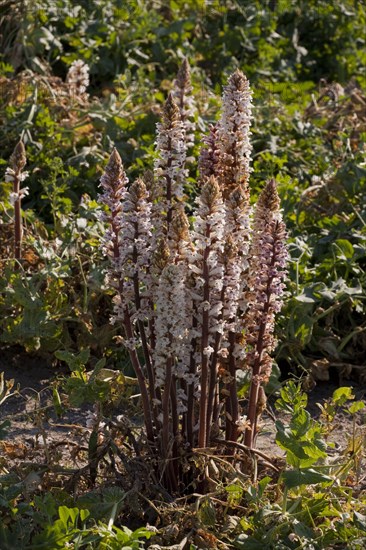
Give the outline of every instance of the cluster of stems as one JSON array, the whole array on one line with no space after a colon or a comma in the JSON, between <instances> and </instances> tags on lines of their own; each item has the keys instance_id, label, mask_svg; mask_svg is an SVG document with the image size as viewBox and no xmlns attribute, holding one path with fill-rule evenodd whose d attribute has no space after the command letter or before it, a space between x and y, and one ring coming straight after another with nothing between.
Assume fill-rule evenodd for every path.
<instances>
[{"instance_id":1,"label":"cluster of stems","mask_svg":"<svg viewBox=\"0 0 366 550\"><path fill-rule=\"evenodd\" d=\"M102 246L111 260L108 275L109 284L115 289L113 321L123 326L123 343L129 353L140 388L147 438L163 484L170 491L179 492L186 481L186 468L183 457L199 448L214 447L217 442L241 442L253 449L258 428L258 417L265 404L265 387L271 372L272 362L270 354L275 348L274 329L275 314L280 310L286 270L286 233L274 179L266 183L254 209L250 205L250 156L251 92L247 78L238 70L230 77L223 93L221 117L202 141L199 163L198 193L192 218L186 216L184 187L187 175L187 151L192 142L193 103L186 100L191 88L188 64L185 60L163 109L162 121L157 127L155 168L129 185L119 153L114 148L102 179L100 201L106 205L104 217L108 225ZM251 376L251 388L245 408L237 399L238 371L247 371Z\"/></svg>"}]
</instances>

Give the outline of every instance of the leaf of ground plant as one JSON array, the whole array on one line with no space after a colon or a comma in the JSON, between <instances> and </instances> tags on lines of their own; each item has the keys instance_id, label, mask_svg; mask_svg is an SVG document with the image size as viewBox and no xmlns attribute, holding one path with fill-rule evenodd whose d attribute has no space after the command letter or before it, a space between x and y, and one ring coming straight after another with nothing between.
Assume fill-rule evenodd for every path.
<instances>
[{"instance_id":1,"label":"leaf of ground plant","mask_svg":"<svg viewBox=\"0 0 366 550\"><path fill-rule=\"evenodd\" d=\"M301 409L295 412L293 416L290 423L290 428L296 435L296 437L301 437L305 435L309 429L310 423L311 418L309 413L305 409Z\"/></svg>"},{"instance_id":2,"label":"leaf of ground plant","mask_svg":"<svg viewBox=\"0 0 366 550\"><path fill-rule=\"evenodd\" d=\"M332 399L337 407L342 406L346 401L354 398L354 395L352 395L352 388L350 387L341 387L336 389L333 393Z\"/></svg>"},{"instance_id":3,"label":"leaf of ground plant","mask_svg":"<svg viewBox=\"0 0 366 550\"><path fill-rule=\"evenodd\" d=\"M282 475L286 488L290 489L304 484L309 485L326 482L331 482L334 480L326 474L323 474L312 469L298 469L296 470L291 470L285 471Z\"/></svg>"},{"instance_id":4,"label":"leaf of ground plant","mask_svg":"<svg viewBox=\"0 0 366 550\"><path fill-rule=\"evenodd\" d=\"M359 411L365 408L365 403L362 401L356 401L348 409L351 414L354 414Z\"/></svg>"},{"instance_id":5,"label":"leaf of ground plant","mask_svg":"<svg viewBox=\"0 0 366 550\"><path fill-rule=\"evenodd\" d=\"M364 515L360 513L355 511L354 514L354 522L356 526L360 529L364 531L366 531L366 515Z\"/></svg>"}]
</instances>

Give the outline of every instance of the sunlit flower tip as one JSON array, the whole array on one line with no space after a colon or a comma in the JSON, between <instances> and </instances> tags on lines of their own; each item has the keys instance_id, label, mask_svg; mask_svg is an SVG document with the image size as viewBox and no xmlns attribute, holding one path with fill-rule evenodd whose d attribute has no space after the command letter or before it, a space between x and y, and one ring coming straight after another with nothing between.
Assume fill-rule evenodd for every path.
<instances>
[{"instance_id":1,"label":"sunlit flower tip","mask_svg":"<svg viewBox=\"0 0 366 550\"><path fill-rule=\"evenodd\" d=\"M169 93L168 97L164 105L163 110L163 124L166 126L172 126L180 121L181 119L180 111L178 106L175 102L172 93Z\"/></svg>"},{"instance_id":2,"label":"sunlit flower tip","mask_svg":"<svg viewBox=\"0 0 366 550\"><path fill-rule=\"evenodd\" d=\"M264 208L272 212L277 212L280 208L280 200L277 189L276 181L274 179L270 179L266 184L258 199L257 204L257 209Z\"/></svg>"},{"instance_id":3,"label":"sunlit flower tip","mask_svg":"<svg viewBox=\"0 0 366 550\"><path fill-rule=\"evenodd\" d=\"M184 106L185 94L190 92L192 88L191 89L190 74L190 70L189 63L185 57L177 73L177 77L174 81L174 89L173 93L177 100L177 102L182 112Z\"/></svg>"},{"instance_id":4,"label":"sunlit flower tip","mask_svg":"<svg viewBox=\"0 0 366 550\"><path fill-rule=\"evenodd\" d=\"M122 160L116 148L114 148L111 154L107 165L104 173L100 180L101 186L107 189L109 188L115 191L122 185L123 186L127 184L128 180L125 173L123 165Z\"/></svg>"},{"instance_id":5,"label":"sunlit flower tip","mask_svg":"<svg viewBox=\"0 0 366 550\"><path fill-rule=\"evenodd\" d=\"M173 216L170 228L170 236L175 240L179 240L188 241L190 240L189 227L189 222L187 216L184 211L184 208L181 206L177 208L177 209Z\"/></svg>"},{"instance_id":6,"label":"sunlit flower tip","mask_svg":"<svg viewBox=\"0 0 366 550\"><path fill-rule=\"evenodd\" d=\"M177 77L174 82L174 87L173 94L180 111L182 119L188 132L194 130L195 125L192 120L188 121L194 116L194 99L191 94L192 90L190 71L190 67L187 58L184 58L177 74ZM189 137L190 139L194 139L194 135Z\"/></svg>"},{"instance_id":7,"label":"sunlit flower tip","mask_svg":"<svg viewBox=\"0 0 366 550\"><path fill-rule=\"evenodd\" d=\"M217 178L214 176L210 176L210 177L202 189L201 196L201 200L204 205L210 208L221 198L221 193Z\"/></svg>"},{"instance_id":8,"label":"sunlit flower tip","mask_svg":"<svg viewBox=\"0 0 366 550\"><path fill-rule=\"evenodd\" d=\"M20 140L15 147L13 152L10 158L10 161L11 167L14 172L14 173L19 174L23 169L26 164L26 153L24 143Z\"/></svg>"},{"instance_id":9,"label":"sunlit flower tip","mask_svg":"<svg viewBox=\"0 0 366 550\"><path fill-rule=\"evenodd\" d=\"M153 256L152 262L154 270L159 274L160 274L169 262L170 256L170 250L168 245L166 239L163 238L159 239L155 250Z\"/></svg>"},{"instance_id":10,"label":"sunlit flower tip","mask_svg":"<svg viewBox=\"0 0 366 550\"><path fill-rule=\"evenodd\" d=\"M191 91L190 88L190 68L189 63L187 58L185 57L178 71L176 80L174 81L174 85L179 88L187 91Z\"/></svg>"},{"instance_id":11,"label":"sunlit flower tip","mask_svg":"<svg viewBox=\"0 0 366 550\"><path fill-rule=\"evenodd\" d=\"M249 208L249 188L241 186L237 186L232 192L229 197L229 205L234 209L241 211L245 210Z\"/></svg>"},{"instance_id":12,"label":"sunlit flower tip","mask_svg":"<svg viewBox=\"0 0 366 550\"><path fill-rule=\"evenodd\" d=\"M138 204L139 201L145 200L148 198L148 194L145 183L144 182L141 178L137 178L132 184L129 190L129 194L131 199L134 203Z\"/></svg>"},{"instance_id":13,"label":"sunlit flower tip","mask_svg":"<svg viewBox=\"0 0 366 550\"><path fill-rule=\"evenodd\" d=\"M229 77L228 81L229 85L231 85L237 90L243 92L245 92L249 90L249 82L243 72L238 69L236 69L236 71Z\"/></svg>"}]
</instances>

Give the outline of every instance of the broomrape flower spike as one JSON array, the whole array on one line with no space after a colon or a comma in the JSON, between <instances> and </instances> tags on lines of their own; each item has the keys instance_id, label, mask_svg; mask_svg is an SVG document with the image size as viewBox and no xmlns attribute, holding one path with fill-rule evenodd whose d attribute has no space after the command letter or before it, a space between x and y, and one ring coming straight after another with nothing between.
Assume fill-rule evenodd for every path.
<instances>
[{"instance_id":1,"label":"broomrape flower spike","mask_svg":"<svg viewBox=\"0 0 366 550\"><path fill-rule=\"evenodd\" d=\"M193 461L186 460L187 451L214 445L217 438L228 445L241 440L249 447L254 447L257 430L257 420L265 405L265 387L272 368L271 353L275 346L274 327L275 315L281 309L287 259L285 226L281 216L279 199L274 179L266 183L252 215L249 198L251 93L247 79L240 71L234 72L224 90L222 114L216 126L211 126L200 153L200 192L196 200L191 220L186 215L183 190L186 177L187 123L182 98L190 92L188 64L184 62L175 83L176 91L169 96L164 106L162 121L157 127L157 156L153 171L148 171L130 185L118 153L113 150L101 182L100 202L105 205L104 219L108 226L102 242L104 253L110 258L109 285L115 289L113 321L121 324L124 344L129 354L140 388L149 452L158 477L166 490L176 493L197 477ZM248 369L252 373L248 409L243 411L238 400L236 383L237 371Z\"/></svg>"},{"instance_id":2,"label":"broomrape flower spike","mask_svg":"<svg viewBox=\"0 0 366 550\"><path fill-rule=\"evenodd\" d=\"M80 96L85 94L86 90L89 85L89 67L84 61L80 60L74 60L70 66L67 74L66 81L69 85L70 95L76 96Z\"/></svg>"},{"instance_id":3,"label":"broomrape flower spike","mask_svg":"<svg viewBox=\"0 0 366 550\"><path fill-rule=\"evenodd\" d=\"M192 91L190 67L187 58L184 59L178 72L176 80L174 82L173 96L179 108L182 122L183 122L185 132L184 139L186 147L186 152L194 145L195 131L196 126L194 121L195 113L195 102L192 95Z\"/></svg>"},{"instance_id":4,"label":"broomrape flower spike","mask_svg":"<svg viewBox=\"0 0 366 550\"><path fill-rule=\"evenodd\" d=\"M247 187L249 182L251 150L250 137L250 127L252 116L252 93L250 89L249 82L243 73L238 69L234 74L229 77L228 84L224 89L223 100L223 110L218 126L218 145L220 152L219 170L220 182L226 199L234 189L238 186Z\"/></svg>"},{"instance_id":5,"label":"broomrape flower spike","mask_svg":"<svg viewBox=\"0 0 366 550\"><path fill-rule=\"evenodd\" d=\"M284 281L287 275L286 266L288 255L285 244L287 235L285 226L280 211L280 202L275 181L271 179L266 185L258 200L254 216L253 235L249 256L249 264L248 289L246 296L248 307L244 320L245 338L248 350L246 360L247 366L251 369L252 377L249 401L248 421L251 427L245 431L245 444L252 448L254 442L258 417L257 410L258 399L261 394L261 387L267 383L271 374L272 362L269 353L275 349L274 326L275 314L281 310Z\"/></svg>"},{"instance_id":6,"label":"broomrape flower spike","mask_svg":"<svg viewBox=\"0 0 366 550\"><path fill-rule=\"evenodd\" d=\"M179 108L175 102L171 93L163 106L162 122L157 124L157 134L156 147L158 155L154 167L155 177L158 184L158 191L155 198L158 199L157 207L154 211L154 225L157 229L157 236L166 235L173 216L173 211L175 207L183 198L183 186L187 173L184 167L186 158L185 135L185 131Z\"/></svg>"},{"instance_id":7,"label":"broomrape flower spike","mask_svg":"<svg viewBox=\"0 0 366 550\"><path fill-rule=\"evenodd\" d=\"M29 194L29 187L20 188L20 183L22 182L28 177L29 173L23 170L26 164L26 155L24 143L20 140L16 146L10 158L10 167L7 168L5 174L5 181L13 183L13 190L10 194L10 201L14 208L14 255L18 261L21 257L21 246L23 234L23 230L21 216L21 201L23 197Z\"/></svg>"}]
</instances>

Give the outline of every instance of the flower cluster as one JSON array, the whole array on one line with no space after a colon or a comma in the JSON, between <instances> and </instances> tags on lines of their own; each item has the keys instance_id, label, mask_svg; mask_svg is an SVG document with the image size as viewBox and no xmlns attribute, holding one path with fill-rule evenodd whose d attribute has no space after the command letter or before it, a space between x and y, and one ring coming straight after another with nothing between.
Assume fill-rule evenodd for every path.
<instances>
[{"instance_id":1,"label":"flower cluster","mask_svg":"<svg viewBox=\"0 0 366 550\"><path fill-rule=\"evenodd\" d=\"M29 187L20 188L19 184L25 180L29 176L29 172L23 170L26 164L26 159L24 143L21 140L16 146L10 158L10 162L11 166L6 168L5 175L5 182L13 182L14 186L13 192L10 193L10 201L13 206L16 201L20 201L29 194Z\"/></svg>"},{"instance_id":2,"label":"flower cluster","mask_svg":"<svg viewBox=\"0 0 366 550\"><path fill-rule=\"evenodd\" d=\"M238 186L247 187L251 170L250 165L251 146L250 141L250 125L252 117L252 94L250 89L249 82L241 71L237 70L229 79L228 84L224 89L223 100L223 112L218 127L218 145L220 152L219 174L220 178L220 183L224 191L224 196L228 197L233 190Z\"/></svg>"},{"instance_id":3,"label":"flower cluster","mask_svg":"<svg viewBox=\"0 0 366 550\"><path fill-rule=\"evenodd\" d=\"M102 214L102 220L106 222L108 228L102 239L101 248L104 253L110 260L111 266L108 273L108 281L110 285L119 290L123 283L119 276L121 267L120 256L120 250L121 232L123 224L123 199L125 198L127 191L126 187L128 180L124 170L121 158L116 149L113 150L107 165L105 171L100 180L100 186L102 189L102 193L99 197L99 202L107 207L107 211ZM117 294L116 301L116 313L119 309L119 300Z\"/></svg>"},{"instance_id":4,"label":"flower cluster","mask_svg":"<svg viewBox=\"0 0 366 550\"><path fill-rule=\"evenodd\" d=\"M85 93L87 88L89 85L89 67L84 61L80 60L74 60L70 66L66 77L66 81L69 86L70 95L79 96Z\"/></svg>"},{"instance_id":5,"label":"flower cluster","mask_svg":"<svg viewBox=\"0 0 366 550\"><path fill-rule=\"evenodd\" d=\"M185 167L186 154L184 125L182 121L179 108L175 102L171 93L165 103L163 110L162 122L157 124L157 138L156 142L157 156L154 167L154 175L156 180L155 197L158 200L157 207L154 211L155 224L158 236L166 235L173 216L173 211L175 207L183 198L183 186L187 173Z\"/></svg>"}]
</instances>

